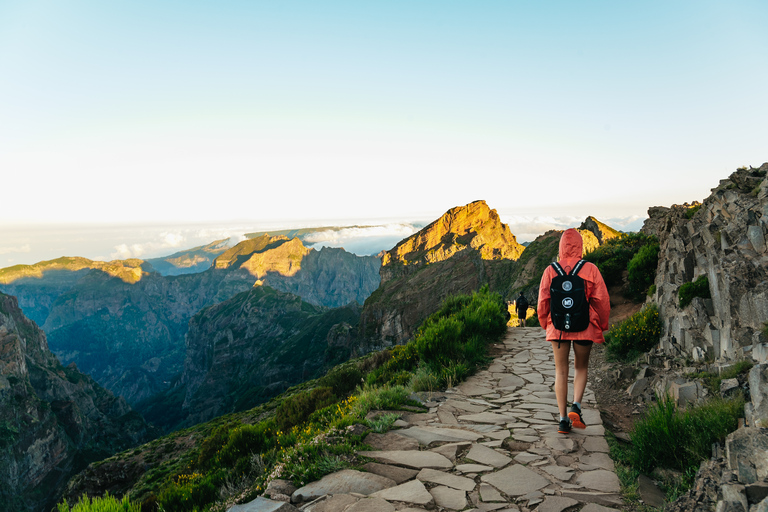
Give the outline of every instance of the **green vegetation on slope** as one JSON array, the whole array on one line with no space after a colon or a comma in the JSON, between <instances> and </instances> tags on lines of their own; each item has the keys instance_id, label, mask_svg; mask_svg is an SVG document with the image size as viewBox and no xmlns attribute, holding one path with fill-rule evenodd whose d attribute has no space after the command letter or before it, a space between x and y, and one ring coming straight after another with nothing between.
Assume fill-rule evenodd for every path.
<instances>
[{"instance_id":1,"label":"green vegetation on slope","mask_svg":"<svg viewBox=\"0 0 768 512\"><path fill-rule=\"evenodd\" d=\"M682 309L688 306L695 297L705 298L709 298L711 297L708 279L706 275L701 275L695 281L683 284L678 291L679 305Z\"/></svg>"},{"instance_id":2,"label":"green vegetation on slope","mask_svg":"<svg viewBox=\"0 0 768 512\"><path fill-rule=\"evenodd\" d=\"M623 285L623 273L628 270L628 285L627 296L638 300L642 299L655 278L658 259L659 245L656 237L637 233L631 233L624 236L612 239L585 255L584 259L593 263L598 267L608 287Z\"/></svg>"},{"instance_id":3,"label":"green vegetation on slope","mask_svg":"<svg viewBox=\"0 0 768 512\"><path fill-rule=\"evenodd\" d=\"M609 359L624 361L636 360L638 356L654 347L660 340L662 327L658 309L655 303L644 307L639 311L624 321L612 327L606 335L606 354Z\"/></svg>"},{"instance_id":4,"label":"green vegetation on slope","mask_svg":"<svg viewBox=\"0 0 768 512\"><path fill-rule=\"evenodd\" d=\"M504 332L506 306L499 295L485 288L471 295L451 298L419 328L418 333L407 345L380 352L339 366L322 378L293 388L268 404L247 412L223 417L171 435L102 462L105 474L111 474L111 464L126 466L129 457L151 467L127 492L133 501L143 503L147 509L160 505L165 512L223 510L235 499L245 501L260 495L273 478L288 478L301 485L343 468L363 464L356 452L366 447L362 443L363 434L355 424L381 431L394 421L392 414L370 421L365 416L372 410L391 410L419 406L407 398L417 385L428 381L434 385L444 382L456 383L486 361L487 346ZM97 473L99 468L94 466L89 472Z\"/></svg>"}]
</instances>

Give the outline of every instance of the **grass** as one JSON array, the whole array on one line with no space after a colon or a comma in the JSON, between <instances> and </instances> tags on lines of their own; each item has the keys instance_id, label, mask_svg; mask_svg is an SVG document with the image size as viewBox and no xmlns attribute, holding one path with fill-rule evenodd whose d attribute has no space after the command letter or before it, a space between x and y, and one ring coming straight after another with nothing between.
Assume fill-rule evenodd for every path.
<instances>
[{"instance_id":1,"label":"grass","mask_svg":"<svg viewBox=\"0 0 768 512\"><path fill-rule=\"evenodd\" d=\"M720 373L710 372L703 372L686 375L690 378L702 378L704 385L712 394L717 395L720 393L720 387L722 380L734 378L749 371L755 363L751 361L746 360L737 362L732 366Z\"/></svg>"},{"instance_id":2,"label":"grass","mask_svg":"<svg viewBox=\"0 0 768 512\"><path fill-rule=\"evenodd\" d=\"M141 512L141 507L137 504L130 502L127 496L120 500L118 500L107 493L104 497L94 497L92 500L87 496L82 497L80 501L71 507L66 501L57 505L57 512Z\"/></svg>"},{"instance_id":3,"label":"grass","mask_svg":"<svg viewBox=\"0 0 768 512\"><path fill-rule=\"evenodd\" d=\"M147 472L139 490L135 486L130 496L142 496L140 503L165 512L225 511L236 500L247 501L260 495L274 478L288 479L300 486L347 467L362 463L356 452L366 449L358 425L364 425L377 432L386 432L400 415L394 412L382 415L372 420L365 419L370 411L426 410L421 404L410 399L410 395L422 386L433 388L456 384L487 361L487 346L499 338L506 328L506 306L500 296L484 288L470 295L447 298L439 311L426 320L409 343L338 367L323 377L294 388L291 392L251 413L252 421L244 423L244 415L231 415L172 435L181 437L195 435L192 449L185 456L166 459L166 438L153 441L140 456L132 449L131 456L157 459L158 466ZM103 512L86 508L80 512Z\"/></svg>"},{"instance_id":4,"label":"grass","mask_svg":"<svg viewBox=\"0 0 768 512\"><path fill-rule=\"evenodd\" d=\"M723 443L726 436L737 428L739 417L743 416L744 399L740 396L730 400L713 399L700 405L683 410L677 408L672 397L666 396L657 401L646 411L646 415L636 423L631 434L631 444L622 443L612 433L607 432L606 437L625 501L641 511L656 510L639 504L638 478L640 474L651 475L657 467L674 471L665 473L664 477L656 477L669 502L673 501L692 487L700 463L710 457L712 444L716 442Z\"/></svg>"}]
</instances>

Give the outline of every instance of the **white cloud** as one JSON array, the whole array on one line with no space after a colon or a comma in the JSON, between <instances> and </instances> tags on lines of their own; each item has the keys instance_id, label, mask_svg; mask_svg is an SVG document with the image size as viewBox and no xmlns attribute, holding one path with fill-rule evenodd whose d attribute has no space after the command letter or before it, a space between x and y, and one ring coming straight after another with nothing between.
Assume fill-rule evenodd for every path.
<instances>
[{"instance_id":1,"label":"white cloud","mask_svg":"<svg viewBox=\"0 0 768 512\"><path fill-rule=\"evenodd\" d=\"M162 233L161 236L163 239L165 247L178 247L185 241L185 237L181 234L177 233Z\"/></svg>"},{"instance_id":2,"label":"white cloud","mask_svg":"<svg viewBox=\"0 0 768 512\"><path fill-rule=\"evenodd\" d=\"M31 246L28 244L22 246L12 247L0 247L0 255L15 253L27 253L31 252Z\"/></svg>"},{"instance_id":3,"label":"white cloud","mask_svg":"<svg viewBox=\"0 0 768 512\"><path fill-rule=\"evenodd\" d=\"M340 243L346 240L368 238L383 238L400 237L405 238L416 232L420 228L408 223L392 223L383 225L344 228L339 230L329 230L312 233L305 237L305 241L309 243Z\"/></svg>"}]
</instances>

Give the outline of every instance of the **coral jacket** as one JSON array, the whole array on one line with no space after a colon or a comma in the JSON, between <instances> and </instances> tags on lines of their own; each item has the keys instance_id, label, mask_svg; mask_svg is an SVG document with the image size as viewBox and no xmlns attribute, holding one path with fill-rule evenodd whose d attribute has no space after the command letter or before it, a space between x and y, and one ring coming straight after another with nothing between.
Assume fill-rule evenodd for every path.
<instances>
[{"instance_id":1,"label":"coral jacket","mask_svg":"<svg viewBox=\"0 0 768 512\"><path fill-rule=\"evenodd\" d=\"M600 344L604 342L603 332L609 328L610 301L607 289L601 274L596 266L587 261L582 267L578 274L585 282L585 292L590 305L590 324L585 331L577 332L566 332L555 329L550 319L550 286L552 279L558 274L550 265L544 271L539 288L538 307L538 316L541 326L546 330L547 340L590 340ZM579 232L575 229L568 229L562 235L559 246L559 262L562 268L568 273L581 258L583 253L583 241Z\"/></svg>"}]
</instances>

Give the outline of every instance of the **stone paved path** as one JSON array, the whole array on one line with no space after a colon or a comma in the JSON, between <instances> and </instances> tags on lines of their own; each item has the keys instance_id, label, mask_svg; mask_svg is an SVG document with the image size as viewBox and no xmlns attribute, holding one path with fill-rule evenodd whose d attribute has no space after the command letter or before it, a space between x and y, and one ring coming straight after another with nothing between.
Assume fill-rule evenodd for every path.
<instances>
[{"instance_id":1,"label":"stone paved path","mask_svg":"<svg viewBox=\"0 0 768 512\"><path fill-rule=\"evenodd\" d=\"M488 369L480 372L455 388L433 395L428 403L430 413L406 414L395 424L401 428L382 435L371 433L365 441L377 450L359 453L378 461L365 466L367 473L347 470L301 488L293 493L295 507L312 512L406 511L429 510L449 511L468 510L479 511L602 512L622 509L620 487L608 449L599 413L595 408L594 394L587 388L582 405L586 429L575 429L567 435L557 433L558 412L554 391L554 365L550 348L541 329L510 328L504 342L506 354L496 358ZM316 497L319 493L326 497L302 506L296 503L298 496ZM290 510L282 503L252 510ZM335 489L328 493L317 488Z\"/></svg>"}]
</instances>

